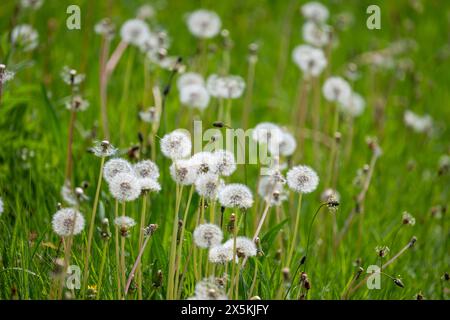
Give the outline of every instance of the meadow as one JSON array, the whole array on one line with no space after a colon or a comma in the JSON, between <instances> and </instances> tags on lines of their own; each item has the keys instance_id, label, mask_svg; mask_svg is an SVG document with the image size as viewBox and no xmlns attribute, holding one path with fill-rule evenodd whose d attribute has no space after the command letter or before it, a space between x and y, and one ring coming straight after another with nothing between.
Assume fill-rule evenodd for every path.
<instances>
[{"instance_id":1,"label":"meadow","mask_svg":"<svg viewBox=\"0 0 450 320\"><path fill-rule=\"evenodd\" d=\"M448 209L450 202L450 2L411 0L387 1L334 0L317 2L289 0L203 1L47 0L4 0L0 2L0 300L11 299L159 299L287 299L292 300L333 299L449 299L449 238ZM380 10L380 29L368 28L368 6L377 5ZM217 144L242 133L231 150ZM201 124L202 132L196 132L194 123Z\"/></svg>"}]
</instances>

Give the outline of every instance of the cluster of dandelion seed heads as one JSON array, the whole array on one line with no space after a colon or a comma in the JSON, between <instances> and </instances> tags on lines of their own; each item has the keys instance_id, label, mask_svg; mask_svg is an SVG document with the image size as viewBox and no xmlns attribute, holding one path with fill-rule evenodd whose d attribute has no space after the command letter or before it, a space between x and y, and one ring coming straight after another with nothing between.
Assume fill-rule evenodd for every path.
<instances>
[{"instance_id":1,"label":"cluster of dandelion seed heads","mask_svg":"<svg viewBox=\"0 0 450 320\"><path fill-rule=\"evenodd\" d=\"M173 160L185 158L189 156L191 152L192 146L191 140L189 136L185 133L179 130L177 130L165 135L161 140L161 150L164 155L165 156Z\"/></svg>"},{"instance_id":2,"label":"cluster of dandelion seed heads","mask_svg":"<svg viewBox=\"0 0 450 320\"><path fill-rule=\"evenodd\" d=\"M52 225L53 231L57 234L62 237L67 237L72 235L76 235L82 232L85 224L85 220L82 214L77 210L73 208L64 208L57 211L53 216L52 221Z\"/></svg>"},{"instance_id":3,"label":"cluster of dandelion seed heads","mask_svg":"<svg viewBox=\"0 0 450 320\"><path fill-rule=\"evenodd\" d=\"M219 202L223 207L232 208L249 209L253 204L253 197L252 193L248 187L242 184L235 183L233 184L229 184L223 187L219 192Z\"/></svg>"},{"instance_id":4,"label":"cluster of dandelion seed heads","mask_svg":"<svg viewBox=\"0 0 450 320\"><path fill-rule=\"evenodd\" d=\"M290 189L296 192L303 193L310 193L314 191L317 187L319 182L319 178L316 172L312 168L303 165L299 165L290 169L287 173L287 182Z\"/></svg>"},{"instance_id":5,"label":"cluster of dandelion seed heads","mask_svg":"<svg viewBox=\"0 0 450 320\"><path fill-rule=\"evenodd\" d=\"M219 245L223 239L223 234L221 229L217 225L206 223L208 224L202 224L197 226L193 233L194 241L197 246L201 248L210 248Z\"/></svg>"}]
</instances>

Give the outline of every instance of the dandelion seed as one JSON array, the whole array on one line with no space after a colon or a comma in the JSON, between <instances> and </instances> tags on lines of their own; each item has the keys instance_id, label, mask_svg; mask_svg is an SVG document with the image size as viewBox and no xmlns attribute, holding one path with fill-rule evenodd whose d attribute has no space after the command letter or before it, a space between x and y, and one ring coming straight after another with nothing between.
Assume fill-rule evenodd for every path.
<instances>
[{"instance_id":1,"label":"dandelion seed","mask_svg":"<svg viewBox=\"0 0 450 320\"><path fill-rule=\"evenodd\" d=\"M201 85L193 84L182 87L180 93L180 100L183 105L193 108L196 108L200 110L204 110L208 106L210 98L209 94L206 88Z\"/></svg>"},{"instance_id":2,"label":"dandelion seed","mask_svg":"<svg viewBox=\"0 0 450 320\"><path fill-rule=\"evenodd\" d=\"M257 252L257 248L254 242L250 239L246 237L240 236L236 238L236 256L239 258L246 258L256 256ZM231 238L224 243L224 246L232 250L233 250L234 246L234 240L235 239Z\"/></svg>"},{"instance_id":3,"label":"dandelion seed","mask_svg":"<svg viewBox=\"0 0 450 320\"><path fill-rule=\"evenodd\" d=\"M115 217L114 223L119 229L122 237L127 237L129 236L129 232L132 227L136 225L136 223L134 219L130 217L126 216L120 216L116 218Z\"/></svg>"},{"instance_id":4,"label":"dandelion seed","mask_svg":"<svg viewBox=\"0 0 450 320\"><path fill-rule=\"evenodd\" d=\"M308 45L300 45L295 47L292 53L292 58L294 62L302 71L307 76L311 76L316 77L321 74L327 65L327 60L322 50Z\"/></svg>"},{"instance_id":5,"label":"dandelion seed","mask_svg":"<svg viewBox=\"0 0 450 320\"><path fill-rule=\"evenodd\" d=\"M211 248L210 249L208 255L209 260L211 263L220 264L225 264L228 262L233 260L233 252L232 248L226 247L222 245L218 245Z\"/></svg>"},{"instance_id":6,"label":"dandelion seed","mask_svg":"<svg viewBox=\"0 0 450 320\"><path fill-rule=\"evenodd\" d=\"M236 169L236 162L233 153L227 150L217 150L213 152L213 156L216 157L216 173L223 176L230 176Z\"/></svg>"},{"instance_id":7,"label":"dandelion seed","mask_svg":"<svg viewBox=\"0 0 450 320\"><path fill-rule=\"evenodd\" d=\"M406 110L404 114L404 121L406 125L407 126L413 129L414 131L419 133L428 132L432 129L433 125L433 121L431 117L432 116L426 115L421 116L409 110Z\"/></svg>"},{"instance_id":8,"label":"dandelion seed","mask_svg":"<svg viewBox=\"0 0 450 320\"><path fill-rule=\"evenodd\" d=\"M365 107L365 102L364 98L360 95L356 93L353 92L348 98L342 101L341 102L338 106L342 112L346 113L352 117L356 117L360 116L363 112Z\"/></svg>"},{"instance_id":9,"label":"dandelion seed","mask_svg":"<svg viewBox=\"0 0 450 320\"><path fill-rule=\"evenodd\" d=\"M104 166L103 173L104 178L109 184L118 174L125 173L132 174L133 172L133 168L129 162L123 159L118 158L114 158L107 161Z\"/></svg>"},{"instance_id":10,"label":"dandelion seed","mask_svg":"<svg viewBox=\"0 0 450 320\"><path fill-rule=\"evenodd\" d=\"M101 35L110 40L114 38L116 30L116 27L109 18L105 18L101 20L94 26L94 29L95 33Z\"/></svg>"},{"instance_id":11,"label":"dandelion seed","mask_svg":"<svg viewBox=\"0 0 450 320\"><path fill-rule=\"evenodd\" d=\"M138 47L142 45L142 44L148 36L150 32L149 28L145 22L139 19L130 19L125 22L122 26L120 32L121 37L124 42L134 45Z\"/></svg>"},{"instance_id":12,"label":"dandelion seed","mask_svg":"<svg viewBox=\"0 0 450 320\"><path fill-rule=\"evenodd\" d=\"M197 177L197 168L193 165L191 160L176 160L170 167L170 173L173 180L177 183L181 185L190 185L194 183Z\"/></svg>"},{"instance_id":13,"label":"dandelion seed","mask_svg":"<svg viewBox=\"0 0 450 320\"><path fill-rule=\"evenodd\" d=\"M85 77L85 75L83 74L79 74L76 70L72 69L67 66L64 66L61 72L61 77L66 84L71 85L75 85L75 86L80 84L84 81Z\"/></svg>"},{"instance_id":14,"label":"dandelion seed","mask_svg":"<svg viewBox=\"0 0 450 320\"><path fill-rule=\"evenodd\" d=\"M122 202L127 201L132 201L138 198L141 192L141 186L138 179L134 174L126 173L119 173L113 177L109 183L109 188L111 193L114 198Z\"/></svg>"},{"instance_id":15,"label":"dandelion seed","mask_svg":"<svg viewBox=\"0 0 450 320\"><path fill-rule=\"evenodd\" d=\"M219 16L215 12L207 10L201 9L193 12L188 16L187 21L188 28L191 33L195 36L199 38L211 38L216 36L220 31L221 25L221 21Z\"/></svg>"},{"instance_id":16,"label":"dandelion seed","mask_svg":"<svg viewBox=\"0 0 450 320\"><path fill-rule=\"evenodd\" d=\"M223 207L232 208L249 209L253 204L253 197L252 193L248 187L242 184L235 183L233 184L229 184L222 188L219 193L219 202Z\"/></svg>"},{"instance_id":17,"label":"dandelion seed","mask_svg":"<svg viewBox=\"0 0 450 320\"><path fill-rule=\"evenodd\" d=\"M205 84L205 80L204 82L203 76L198 73L192 72L187 72L180 75L177 81L177 86L178 90L180 90L187 86L192 85L199 85L204 86Z\"/></svg>"},{"instance_id":18,"label":"dandelion seed","mask_svg":"<svg viewBox=\"0 0 450 320\"><path fill-rule=\"evenodd\" d=\"M214 174L209 173L200 176L196 179L195 184L196 190L199 195L204 197L210 200L216 200L218 196L219 191L224 185L224 181Z\"/></svg>"},{"instance_id":19,"label":"dandelion seed","mask_svg":"<svg viewBox=\"0 0 450 320\"><path fill-rule=\"evenodd\" d=\"M75 97L68 98L65 104L66 108L67 109L73 111L79 112L84 111L90 106L89 101L85 100L82 96L78 95L73 96Z\"/></svg>"},{"instance_id":20,"label":"dandelion seed","mask_svg":"<svg viewBox=\"0 0 450 320\"><path fill-rule=\"evenodd\" d=\"M329 44L331 40L331 27L325 24L318 24L314 22L308 21L303 26L302 31L302 35L305 42L314 46L319 47L323 47Z\"/></svg>"},{"instance_id":21,"label":"dandelion seed","mask_svg":"<svg viewBox=\"0 0 450 320\"><path fill-rule=\"evenodd\" d=\"M296 192L303 193L310 193L314 191L317 187L319 183L319 178L316 172L312 168L302 165L294 167L287 172L287 182L290 189Z\"/></svg>"},{"instance_id":22,"label":"dandelion seed","mask_svg":"<svg viewBox=\"0 0 450 320\"><path fill-rule=\"evenodd\" d=\"M176 130L166 135L161 139L161 151L165 156L174 160L185 158L189 156L191 152L192 145L190 137L185 133L180 130Z\"/></svg>"},{"instance_id":23,"label":"dandelion seed","mask_svg":"<svg viewBox=\"0 0 450 320\"><path fill-rule=\"evenodd\" d=\"M352 93L351 88L347 81L340 77L329 77L325 82L322 89L323 90L323 94L326 99L331 102L337 102L344 103L348 100Z\"/></svg>"},{"instance_id":24,"label":"dandelion seed","mask_svg":"<svg viewBox=\"0 0 450 320\"><path fill-rule=\"evenodd\" d=\"M158 166L152 161L150 160L144 160L137 163L133 166L133 169L138 178L149 178L154 180L158 179L160 175Z\"/></svg>"},{"instance_id":25,"label":"dandelion seed","mask_svg":"<svg viewBox=\"0 0 450 320\"><path fill-rule=\"evenodd\" d=\"M301 7L301 12L304 17L309 20L311 20L317 23L323 23L327 20L329 16L329 12L328 8L319 2L313 1L306 3Z\"/></svg>"},{"instance_id":26,"label":"dandelion seed","mask_svg":"<svg viewBox=\"0 0 450 320\"><path fill-rule=\"evenodd\" d=\"M45 0L21 0L20 3L21 7L25 9L37 10L43 5L44 1Z\"/></svg>"},{"instance_id":27,"label":"dandelion seed","mask_svg":"<svg viewBox=\"0 0 450 320\"><path fill-rule=\"evenodd\" d=\"M95 156L100 157L108 157L112 156L116 154L117 150L109 141L105 140L101 141L96 141L94 142L94 146L90 149L94 154Z\"/></svg>"},{"instance_id":28,"label":"dandelion seed","mask_svg":"<svg viewBox=\"0 0 450 320\"><path fill-rule=\"evenodd\" d=\"M62 237L67 237L71 235L76 235L81 233L84 228L85 222L83 215L75 209L71 208L65 208L59 210L53 215L52 222L53 231L57 234Z\"/></svg>"},{"instance_id":29,"label":"dandelion seed","mask_svg":"<svg viewBox=\"0 0 450 320\"><path fill-rule=\"evenodd\" d=\"M39 40L39 35L34 28L27 24L22 24L15 26L11 33L11 37L12 43L18 46L26 52L31 51L37 47Z\"/></svg>"},{"instance_id":30,"label":"dandelion seed","mask_svg":"<svg viewBox=\"0 0 450 320\"><path fill-rule=\"evenodd\" d=\"M407 212L403 212L402 217L402 223L405 225L409 225L414 226L416 222L416 220L411 214Z\"/></svg>"},{"instance_id":31,"label":"dandelion seed","mask_svg":"<svg viewBox=\"0 0 450 320\"><path fill-rule=\"evenodd\" d=\"M201 248L210 248L219 245L223 239L223 234L221 229L217 225L206 223L208 224L202 224L197 226L194 231L193 235L195 244Z\"/></svg>"}]
</instances>

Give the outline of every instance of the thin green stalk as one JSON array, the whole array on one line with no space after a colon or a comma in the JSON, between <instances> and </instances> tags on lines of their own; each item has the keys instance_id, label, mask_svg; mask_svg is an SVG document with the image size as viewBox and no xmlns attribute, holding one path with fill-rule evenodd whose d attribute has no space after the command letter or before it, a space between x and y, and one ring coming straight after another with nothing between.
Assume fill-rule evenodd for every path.
<instances>
[{"instance_id":1,"label":"thin green stalk","mask_svg":"<svg viewBox=\"0 0 450 320\"><path fill-rule=\"evenodd\" d=\"M106 262L106 258L108 255L109 241L107 240L105 240L103 244L103 246L101 262L98 280L97 293L97 299L100 299L102 286L103 282L103 278L104 270Z\"/></svg>"},{"instance_id":2,"label":"thin green stalk","mask_svg":"<svg viewBox=\"0 0 450 320\"><path fill-rule=\"evenodd\" d=\"M302 200L302 193L299 193L297 209L296 217L295 220L294 231L293 235L290 249L287 257L287 261L286 266L290 265L296 244L297 237L299 226L301 210Z\"/></svg>"}]
</instances>

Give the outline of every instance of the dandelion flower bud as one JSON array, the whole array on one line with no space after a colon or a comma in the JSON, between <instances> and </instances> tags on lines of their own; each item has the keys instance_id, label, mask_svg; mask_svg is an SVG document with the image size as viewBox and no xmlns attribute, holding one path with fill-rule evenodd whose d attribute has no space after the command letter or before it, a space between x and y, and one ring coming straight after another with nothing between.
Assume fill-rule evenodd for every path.
<instances>
[{"instance_id":1,"label":"dandelion flower bud","mask_svg":"<svg viewBox=\"0 0 450 320\"><path fill-rule=\"evenodd\" d=\"M133 173L133 169L131 165L128 161L118 158L114 158L116 159L111 159L105 163L103 171L103 176L105 180L109 183L119 174L123 173L127 173L131 174Z\"/></svg>"},{"instance_id":2,"label":"dandelion flower bud","mask_svg":"<svg viewBox=\"0 0 450 320\"><path fill-rule=\"evenodd\" d=\"M236 238L236 256L239 258L251 257L256 256L257 252L257 249L255 243L250 239L246 237L241 236ZM230 239L224 243L224 246L233 250L234 246L234 239L232 238Z\"/></svg>"},{"instance_id":3,"label":"dandelion flower bud","mask_svg":"<svg viewBox=\"0 0 450 320\"><path fill-rule=\"evenodd\" d=\"M170 174L173 180L177 183L181 185L190 185L194 183L197 177L196 168L192 163L192 161L188 160L176 160L170 167Z\"/></svg>"},{"instance_id":4,"label":"dandelion flower bud","mask_svg":"<svg viewBox=\"0 0 450 320\"><path fill-rule=\"evenodd\" d=\"M204 86L205 82L202 75L198 73L192 72L187 72L180 75L177 81L177 86L178 90L182 90L185 87L191 85L199 85Z\"/></svg>"},{"instance_id":5,"label":"dandelion flower bud","mask_svg":"<svg viewBox=\"0 0 450 320\"><path fill-rule=\"evenodd\" d=\"M132 201L138 198L141 192L141 186L138 179L134 174L126 173L119 173L110 181L109 186L110 191L113 197L121 202L128 201Z\"/></svg>"},{"instance_id":6,"label":"dandelion flower bud","mask_svg":"<svg viewBox=\"0 0 450 320\"><path fill-rule=\"evenodd\" d=\"M223 234L221 228L216 225L206 223L208 224L202 224L196 227L193 234L194 240L196 245L201 248L210 248L219 245L223 239Z\"/></svg>"},{"instance_id":7,"label":"dandelion flower bud","mask_svg":"<svg viewBox=\"0 0 450 320\"><path fill-rule=\"evenodd\" d=\"M115 217L114 224L119 228L121 235L121 236L126 237L129 235L129 231L136 223L134 219L130 217L126 216L120 216L116 218Z\"/></svg>"},{"instance_id":8,"label":"dandelion flower bud","mask_svg":"<svg viewBox=\"0 0 450 320\"><path fill-rule=\"evenodd\" d=\"M130 19L123 24L120 31L121 39L125 42L136 46L140 46L146 38L150 32L148 27L146 23L139 19Z\"/></svg>"},{"instance_id":9,"label":"dandelion flower bud","mask_svg":"<svg viewBox=\"0 0 450 320\"><path fill-rule=\"evenodd\" d=\"M133 166L133 169L135 173L138 178L149 178L154 180L158 179L160 175L158 166L152 161L150 160L144 160L137 163Z\"/></svg>"},{"instance_id":10,"label":"dandelion flower bud","mask_svg":"<svg viewBox=\"0 0 450 320\"><path fill-rule=\"evenodd\" d=\"M340 77L331 77L326 80L322 88L323 94L326 99L331 102L339 102L341 103L347 101L352 93L351 88L347 81Z\"/></svg>"},{"instance_id":11,"label":"dandelion flower bud","mask_svg":"<svg viewBox=\"0 0 450 320\"><path fill-rule=\"evenodd\" d=\"M213 151L213 155L217 160L216 173L223 176L230 176L236 169L236 164L234 156L230 151L224 150L218 150L214 152Z\"/></svg>"},{"instance_id":12,"label":"dandelion flower bud","mask_svg":"<svg viewBox=\"0 0 450 320\"><path fill-rule=\"evenodd\" d=\"M12 43L19 47L26 52L31 51L38 46L39 35L36 30L31 27L30 25L26 24L22 24L15 26L11 33L11 37Z\"/></svg>"},{"instance_id":13,"label":"dandelion flower bud","mask_svg":"<svg viewBox=\"0 0 450 320\"><path fill-rule=\"evenodd\" d=\"M222 245L218 245L211 248L210 248L208 256L211 263L220 264L225 264L228 262L233 260L233 250L228 247Z\"/></svg>"},{"instance_id":14,"label":"dandelion flower bud","mask_svg":"<svg viewBox=\"0 0 450 320\"><path fill-rule=\"evenodd\" d=\"M314 191L317 187L319 182L319 178L316 172L312 168L302 165L294 167L287 172L287 182L290 189L296 192L303 193L310 193Z\"/></svg>"},{"instance_id":15,"label":"dandelion flower bud","mask_svg":"<svg viewBox=\"0 0 450 320\"><path fill-rule=\"evenodd\" d=\"M188 28L191 33L195 36L199 38L211 38L216 36L220 31L221 25L221 21L219 16L215 12L207 10L201 9L193 12L188 16L187 21Z\"/></svg>"},{"instance_id":16,"label":"dandelion flower bud","mask_svg":"<svg viewBox=\"0 0 450 320\"><path fill-rule=\"evenodd\" d=\"M75 209L71 208L65 208L59 210L53 215L52 222L53 231L57 234L62 237L67 237L71 235L76 235L81 233L84 228L85 222L83 215Z\"/></svg>"},{"instance_id":17,"label":"dandelion flower bud","mask_svg":"<svg viewBox=\"0 0 450 320\"><path fill-rule=\"evenodd\" d=\"M185 86L181 89L180 94L180 102L187 107L196 108L200 110L204 110L208 106L210 98L209 94L207 90L204 86L196 84Z\"/></svg>"},{"instance_id":18,"label":"dandelion flower bud","mask_svg":"<svg viewBox=\"0 0 450 320\"><path fill-rule=\"evenodd\" d=\"M313 1L306 3L301 7L301 12L304 17L309 20L311 20L317 23L323 23L327 20L329 16L329 12L328 8L319 2Z\"/></svg>"},{"instance_id":19,"label":"dandelion flower bud","mask_svg":"<svg viewBox=\"0 0 450 320\"><path fill-rule=\"evenodd\" d=\"M218 193L224 185L224 181L217 176L217 175L210 173L200 176L196 179L195 184L196 190L199 195L211 200L216 200L218 196Z\"/></svg>"},{"instance_id":20,"label":"dandelion flower bud","mask_svg":"<svg viewBox=\"0 0 450 320\"><path fill-rule=\"evenodd\" d=\"M253 197L252 193L248 187L242 184L235 183L233 184L229 184L222 188L219 192L219 202L223 207L232 208L249 209L253 204Z\"/></svg>"},{"instance_id":21,"label":"dandelion flower bud","mask_svg":"<svg viewBox=\"0 0 450 320\"><path fill-rule=\"evenodd\" d=\"M161 139L161 150L164 155L165 156L173 160L185 158L189 156L191 152L192 145L190 137L185 133L180 130L176 130L166 135Z\"/></svg>"}]
</instances>

